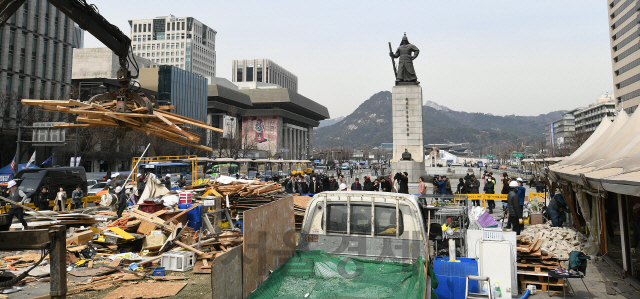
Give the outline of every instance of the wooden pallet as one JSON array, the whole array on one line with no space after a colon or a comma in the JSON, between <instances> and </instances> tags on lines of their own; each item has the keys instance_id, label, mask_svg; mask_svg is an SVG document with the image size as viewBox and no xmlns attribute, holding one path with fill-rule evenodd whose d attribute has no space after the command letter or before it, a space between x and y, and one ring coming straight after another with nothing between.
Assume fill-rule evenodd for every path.
<instances>
[{"instance_id":1,"label":"wooden pallet","mask_svg":"<svg viewBox=\"0 0 640 299\"><path fill-rule=\"evenodd\" d=\"M563 279L561 279L545 276L536 275L518 274L521 290L526 289L527 285L535 285L538 291L544 292L557 293L564 293L564 288ZM550 281L547 284L547 279Z\"/></svg>"},{"instance_id":2,"label":"wooden pallet","mask_svg":"<svg viewBox=\"0 0 640 299\"><path fill-rule=\"evenodd\" d=\"M559 267L559 265L549 265L539 264L521 263L517 263L517 267L518 271L523 271L539 273L547 273L549 269L550 271Z\"/></svg>"}]
</instances>

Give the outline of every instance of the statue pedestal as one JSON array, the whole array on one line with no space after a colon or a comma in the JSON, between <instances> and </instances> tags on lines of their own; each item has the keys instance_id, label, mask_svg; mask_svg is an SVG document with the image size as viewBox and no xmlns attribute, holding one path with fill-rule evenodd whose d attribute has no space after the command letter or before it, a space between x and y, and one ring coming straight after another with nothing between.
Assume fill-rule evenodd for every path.
<instances>
[{"instance_id":1,"label":"statue pedestal","mask_svg":"<svg viewBox=\"0 0 640 299\"><path fill-rule=\"evenodd\" d=\"M425 173L423 135L422 110L422 88L418 85L398 85L393 87L392 92L393 147L393 162L392 166L393 176L397 172L408 172L409 183L415 183L419 182L419 177ZM411 155L413 161L401 161L403 152L404 153L406 149Z\"/></svg>"},{"instance_id":2,"label":"statue pedestal","mask_svg":"<svg viewBox=\"0 0 640 299\"><path fill-rule=\"evenodd\" d=\"M425 166L424 162L406 161L399 161L397 162L393 162L391 167L392 169L392 180L396 173L401 172L408 172L408 183L413 184L419 183L419 177L425 174Z\"/></svg>"}]
</instances>

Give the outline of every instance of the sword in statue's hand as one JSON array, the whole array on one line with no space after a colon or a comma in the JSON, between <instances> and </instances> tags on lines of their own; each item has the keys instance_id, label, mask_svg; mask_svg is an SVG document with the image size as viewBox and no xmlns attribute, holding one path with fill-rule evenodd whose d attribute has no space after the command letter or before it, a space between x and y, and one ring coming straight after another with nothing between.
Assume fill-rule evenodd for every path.
<instances>
[{"instance_id":1,"label":"sword in statue's hand","mask_svg":"<svg viewBox=\"0 0 640 299\"><path fill-rule=\"evenodd\" d=\"M397 70L395 62L393 55L393 52L391 42L387 43L389 44L390 55L392 60L392 63L394 71L395 76L397 77Z\"/></svg>"}]
</instances>

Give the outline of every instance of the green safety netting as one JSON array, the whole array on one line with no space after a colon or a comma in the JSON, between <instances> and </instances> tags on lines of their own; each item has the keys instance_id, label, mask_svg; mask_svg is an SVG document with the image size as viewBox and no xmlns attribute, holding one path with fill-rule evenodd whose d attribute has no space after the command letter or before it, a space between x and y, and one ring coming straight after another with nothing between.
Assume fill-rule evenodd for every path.
<instances>
[{"instance_id":1,"label":"green safety netting","mask_svg":"<svg viewBox=\"0 0 640 299\"><path fill-rule=\"evenodd\" d=\"M291 259L269 275L266 281L246 298L251 299L280 298L424 298L424 287L425 283L424 270L424 259L420 256L415 264L410 264L369 260L365 259L341 257L319 250L317 251L296 251ZM432 281L432 288L437 288L437 279L430 266L429 271ZM437 299L437 295L432 290L430 298Z\"/></svg>"}]
</instances>

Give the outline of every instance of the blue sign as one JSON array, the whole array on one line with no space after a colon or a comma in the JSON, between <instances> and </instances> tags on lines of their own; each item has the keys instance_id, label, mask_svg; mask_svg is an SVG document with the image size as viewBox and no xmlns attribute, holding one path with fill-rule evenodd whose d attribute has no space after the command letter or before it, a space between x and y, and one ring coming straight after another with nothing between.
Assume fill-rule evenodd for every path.
<instances>
[{"instance_id":1,"label":"blue sign","mask_svg":"<svg viewBox=\"0 0 640 299\"><path fill-rule=\"evenodd\" d=\"M315 165L316 164L320 163L320 161L318 160L314 160Z\"/></svg>"}]
</instances>

